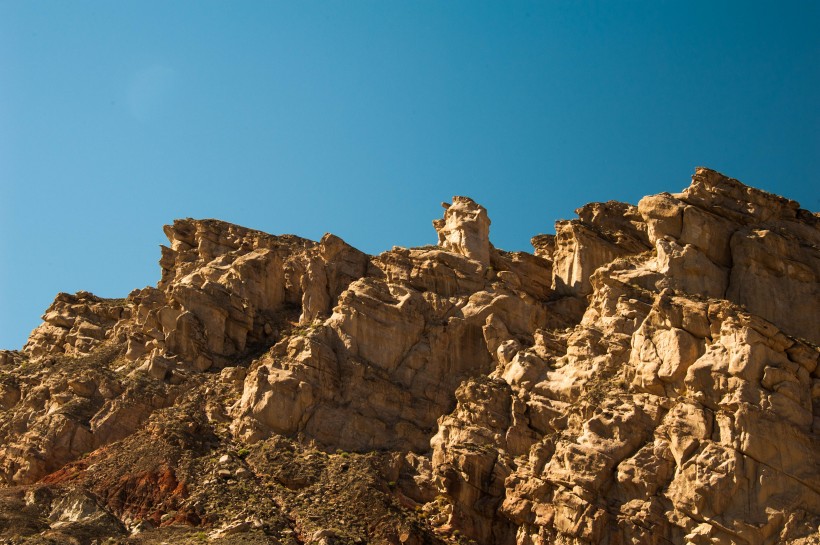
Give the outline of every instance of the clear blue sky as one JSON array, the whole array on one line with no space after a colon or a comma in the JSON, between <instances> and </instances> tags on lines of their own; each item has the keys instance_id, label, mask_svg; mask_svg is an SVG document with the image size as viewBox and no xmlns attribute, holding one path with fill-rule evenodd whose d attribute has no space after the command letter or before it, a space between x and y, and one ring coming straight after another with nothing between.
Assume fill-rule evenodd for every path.
<instances>
[{"instance_id":1,"label":"clear blue sky","mask_svg":"<svg viewBox=\"0 0 820 545\"><path fill-rule=\"evenodd\" d=\"M440 202L455 194L468 195L489 207L492 239L501 249L529 249L528 240L588 201L615 199L636 202L642 195L685 188L696 165L710 166L745 182L796 199L812 211L820 208L820 3L735 1L510 2L440 1L249 2L0 1L0 348L19 348L57 292L85 289L107 297L124 297L131 289L157 283L161 226L179 217L214 217L275 233L293 233L315 239L330 231L368 252L435 242L431 220L441 216Z\"/></svg>"}]
</instances>

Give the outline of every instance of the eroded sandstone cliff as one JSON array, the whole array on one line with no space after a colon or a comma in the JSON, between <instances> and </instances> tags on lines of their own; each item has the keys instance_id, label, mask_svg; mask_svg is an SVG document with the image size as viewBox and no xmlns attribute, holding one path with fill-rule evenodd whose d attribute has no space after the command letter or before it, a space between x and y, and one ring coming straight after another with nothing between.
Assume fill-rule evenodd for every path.
<instances>
[{"instance_id":1,"label":"eroded sandstone cliff","mask_svg":"<svg viewBox=\"0 0 820 545\"><path fill-rule=\"evenodd\" d=\"M556 234L533 237L534 254L498 250L490 244L488 211L467 197L455 197L435 225L439 245L366 255L330 234L315 242L292 236L274 236L214 220L178 220L166 227L159 283L116 301L85 293L59 295L20 352L0 353L0 543L168 542L273 543L689 544L820 544L820 217L794 203L700 167L683 193L646 196L636 206L615 202L589 204L577 210L578 219L556 222Z\"/></svg>"}]
</instances>

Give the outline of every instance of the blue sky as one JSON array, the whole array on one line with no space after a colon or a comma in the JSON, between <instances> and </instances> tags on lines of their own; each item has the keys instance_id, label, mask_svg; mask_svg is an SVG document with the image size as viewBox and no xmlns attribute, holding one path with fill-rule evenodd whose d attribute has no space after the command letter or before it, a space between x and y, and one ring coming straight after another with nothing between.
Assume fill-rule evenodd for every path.
<instances>
[{"instance_id":1,"label":"blue sky","mask_svg":"<svg viewBox=\"0 0 820 545\"><path fill-rule=\"evenodd\" d=\"M0 1L0 348L19 348L57 292L84 289L111 298L158 281L162 225L180 217L214 217L275 233L292 233L315 239L330 231L369 253L435 242L431 220L441 216L440 202L456 194L470 196L489 208L493 244L509 250L529 249L528 241L586 202L614 199L636 202L642 195L685 188L696 165L709 166L747 183L796 199L811 210L820 210L820 4L813 2L483 2L365 1L343 2L85 2Z\"/></svg>"}]
</instances>

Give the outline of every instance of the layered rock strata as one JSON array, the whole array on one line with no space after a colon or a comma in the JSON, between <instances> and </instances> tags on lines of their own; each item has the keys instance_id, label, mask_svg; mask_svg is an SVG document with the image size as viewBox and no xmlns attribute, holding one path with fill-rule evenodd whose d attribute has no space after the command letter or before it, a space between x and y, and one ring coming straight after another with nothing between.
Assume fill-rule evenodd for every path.
<instances>
[{"instance_id":1,"label":"layered rock strata","mask_svg":"<svg viewBox=\"0 0 820 545\"><path fill-rule=\"evenodd\" d=\"M255 532L262 542L384 543L474 542L492 544L803 544L820 542L820 282L820 217L788 201L701 167L683 193L647 196L635 206L619 202L595 203L577 209L578 219L556 222L556 234L533 237L534 254L502 251L490 244L488 211L467 197L455 197L435 225L439 245L366 255L330 234L317 243L292 236L275 236L213 220L179 220L164 229L171 245L162 248L160 282L117 301L85 293L59 295L21 352L3 352L0 361L0 479L12 490L30 490L33 521L26 536L82 527L98 537L138 532L150 523L160 537L187 525L221 528L212 539ZM241 520L228 520L231 509L249 512L250 505L220 503L212 498L220 478L272 499ZM371 524L354 524L344 512L358 512L362 498L385 511ZM149 468L127 453L135 443L157 462ZM304 503L312 497L332 502L335 510L316 512ZM352 467L359 477L356 495L344 475ZM110 467L110 479L92 477L92 468ZM0 535L16 535L6 526L0 497ZM162 449L135 442L146 435Z\"/></svg>"}]
</instances>

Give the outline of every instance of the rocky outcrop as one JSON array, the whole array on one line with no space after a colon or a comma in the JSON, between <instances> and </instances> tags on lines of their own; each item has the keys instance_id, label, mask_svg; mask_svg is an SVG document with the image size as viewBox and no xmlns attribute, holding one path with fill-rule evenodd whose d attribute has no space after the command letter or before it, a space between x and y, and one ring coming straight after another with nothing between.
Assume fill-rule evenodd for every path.
<instances>
[{"instance_id":1,"label":"rocky outcrop","mask_svg":"<svg viewBox=\"0 0 820 545\"><path fill-rule=\"evenodd\" d=\"M658 253L658 271L668 277L670 286L688 293L726 299L744 306L751 312L773 322L788 332L820 344L820 330L815 319L820 303L820 292L817 287L820 276L820 229L818 216L800 208L796 202L752 188L707 169L697 169L691 186L678 195L663 195L644 198L638 207L649 228L650 238Z\"/></svg>"},{"instance_id":2,"label":"rocky outcrop","mask_svg":"<svg viewBox=\"0 0 820 545\"><path fill-rule=\"evenodd\" d=\"M467 197L455 196L452 203L441 203L445 210L444 218L432 222L438 234L438 245L448 251L459 254L485 265L489 264L491 246L489 240L489 233L490 221L486 209Z\"/></svg>"},{"instance_id":3,"label":"rocky outcrop","mask_svg":"<svg viewBox=\"0 0 820 545\"><path fill-rule=\"evenodd\" d=\"M360 451L386 449L426 452L437 418L453 408L455 388L468 377L491 372L494 360L488 346L496 341L485 332L488 320L505 331L525 335L546 317L545 303L502 281L489 279L478 263L438 251L404 251L396 248L372 262L378 276L363 278L351 283L338 299L332 315L323 322L317 322L280 342L252 368L245 381L243 397L233 412L238 420L235 433L247 441L273 434L304 434L322 445ZM418 272L433 269L446 273L441 279ZM471 286L486 288L470 296ZM517 278L512 270L498 272ZM426 285L415 283L415 278L426 279Z\"/></svg>"},{"instance_id":4,"label":"rocky outcrop","mask_svg":"<svg viewBox=\"0 0 820 545\"><path fill-rule=\"evenodd\" d=\"M39 357L51 354L60 354L77 355L90 353L111 337L113 325L129 314L123 300L113 300L100 298L88 292L81 291L74 295L63 293L58 294L55 300L42 317L43 323L33 331L23 350L30 357Z\"/></svg>"},{"instance_id":5,"label":"rocky outcrop","mask_svg":"<svg viewBox=\"0 0 820 545\"><path fill-rule=\"evenodd\" d=\"M590 277L595 270L619 257L638 254L651 248L646 233L647 229L635 206L611 201L606 203L591 203L575 211L580 217L574 220L556 222L555 249L553 253L553 287L558 293L585 296L591 293Z\"/></svg>"},{"instance_id":6,"label":"rocky outcrop","mask_svg":"<svg viewBox=\"0 0 820 545\"><path fill-rule=\"evenodd\" d=\"M161 280L120 300L104 300L85 292L59 295L21 352L0 352L0 479L11 487L0 498L0 536L119 536L147 531L173 542L187 525L208 527L211 539L280 543L454 543L466 540L490 544L817 544L820 519L820 218L792 201L757 190L702 167L682 193L647 196L637 204L592 203L577 210L577 219L556 222L555 235L535 235L533 254L498 250L490 243L488 211L467 197L455 197L435 225L439 245L366 255L331 234L315 242L288 235L275 236L213 220L179 220L164 228L170 244L162 249Z\"/></svg>"}]
</instances>

